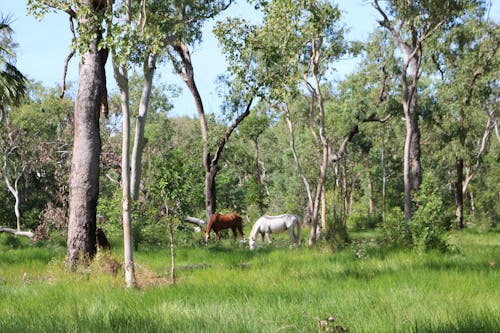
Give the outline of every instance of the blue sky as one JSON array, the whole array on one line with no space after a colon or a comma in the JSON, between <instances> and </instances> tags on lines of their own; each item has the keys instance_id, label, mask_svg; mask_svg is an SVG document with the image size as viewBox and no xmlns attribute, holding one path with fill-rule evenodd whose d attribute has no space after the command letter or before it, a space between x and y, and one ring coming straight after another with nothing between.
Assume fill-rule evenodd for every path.
<instances>
[{"instance_id":1,"label":"blue sky","mask_svg":"<svg viewBox=\"0 0 500 333\"><path fill-rule=\"evenodd\" d=\"M41 22L26 13L26 1L16 0L0 0L0 12L4 15L11 15L13 21L11 25L15 31L14 39L19 45L17 52L17 67L31 79L42 82L47 86L54 86L61 83L63 63L69 52L69 47L71 39L67 13L49 13ZM225 67L224 59L211 32L214 22L210 22L205 26L203 43L196 46L192 53L196 81L203 100L206 112L218 113L220 102L215 84L217 76L224 73ZM344 24L351 29L348 39L365 40L376 25L376 21L379 17L371 5L371 1L363 0L338 0L339 6L344 12ZM182 88L182 94L173 102L174 106L173 115L186 115L196 117L195 105L191 96L181 80L174 74L169 66L160 66L161 81L177 84ZM252 8L240 1L227 11L226 15L231 16L248 17L252 15ZM355 61L343 60L336 64L337 73L333 79L340 79L355 68ZM76 55L69 66L67 80L76 82L78 78L78 59ZM498 23L500 15L500 0L494 0L491 15ZM112 74L108 69L108 89L114 89L114 81Z\"/></svg>"}]
</instances>

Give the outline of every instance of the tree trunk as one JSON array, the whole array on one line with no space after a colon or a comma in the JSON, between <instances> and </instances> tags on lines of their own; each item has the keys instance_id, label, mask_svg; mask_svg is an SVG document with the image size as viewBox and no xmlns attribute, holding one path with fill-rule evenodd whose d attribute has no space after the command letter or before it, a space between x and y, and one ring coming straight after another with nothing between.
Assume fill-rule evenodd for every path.
<instances>
[{"instance_id":1,"label":"tree trunk","mask_svg":"<svg viewBox=\"0 0 500 333\"><path fill-rule=\"evenodd\" d=\"M139 110L135 128L135 134L132 153L131 164L131 198L134 200L138 200L140 184L142 173L142 158L144 146L144 134L149 102L156 63L156 55L150 55L144 65L144 76L143 87L139 106Z\"/></svg>"},{"instance_id":2,"label":"tree trunk","mask_svg":"<svg viewBox=\"0 0 500 333\"><path fill-rule=\"evenodd\" d=\"M237 117L235 121L228 129L217 145L216 152L212 155L210 152L208 144L208 129L202 101L194 79L194 72L188 48L184 41L172 46L182 60L182 69L178 63L174 61L174 67L176 71L182 78L186 84L194 98L198 114L203 144L203 162L205 170L205 197L206 213L207 223L211 216L216 210L216 185L215 180L218 170L218 162L225 145L233 131L244 118L249 115L253 99L250 100L244 113Z\"/></svg>"},{"instance_id":3,"label":"tree trunk","mask_svg":"<svg viewBox=\"0 0 500 333\"><path fill-rule=\"evenodd\" d=\"M212 214L216 213L216 182L217 166L210 163L208 169L205 174L205 201L206 213L207 223L210 218ZM210 154L207 156L210 157Z\"/></svg>"},{"instance_id":4,"label":"tree trunk","mask_svg":"<svg viewBox=\"0 0 500 333\"><path fill-rule=\"evenodd\" d=\"M416 49L402 46L405 57L405 64L402 71L402 81L403 91L402 98L406 129L406 133L404 151L404 195L405 229L406 237L410 240L411 236L409 226L409 222L412 216L412 204L411 193L412 189L418 192L422 179L420 157L420 133L418 125L417 83L418 81L418 69L420 64L418 51ZM408 68L409 70L409 78L408 75Z\"/></svg>"},{"instance_id":5,"label":"tree trunk","mask_svg":"<svg viewBox=\"0 0 500 333\"><path fill-rule=\"evenodd\" d=\"M370 169L368 169L367 172L368 189L369 203L369 214L372 215L373 215L375 208L374 200L373 195L373 184ZM368 166L369 168L369 163Z\"/></svg>"},{"instance_id":6,"label":"tree trunk","mask_svg":"<svg viewBox=\"0 0 500 333\"><path fill-rule=\"evenodd\" d=\"M289 131L289 138L290 146L299 175L303 182L305 187L308 199L308 204L306 212L304 219L304 223L309 224L313 209L313 205L314 205L311 191L309 182L303 171L298 155L295 148L294 130L289 111L286 106L284 107L278 108L285 116Z\"/></svg>"},{"instance_id":7,"label":"tree trunk","mask_svg":"<svg viewBox=\"0 0 500 333\"><path fill-rule=\"evenodd\" d=\"M67 248L67 263L69 268L74 271L80 263L84 263L88 259L92 259L96 252L96 213L99 190L99 168L101 145L99 122L101 102L104 89L106 52L98 49L98 45L102 38L99 25L83 17L79 21L80 26L95 24L87 29L96 32L95 37L88 45L88 49L82 56L83 60L80 65L79 81L75 103L74 118L74 138L71 171L69 183L69 214ZM93 6L94 1L86 0L81 3L90 10L100 11L105 8L98 6Z\"/></svg>"},{"instance_id":8,"label":"tree trunk","mask_svg":"<svg viewBox=\"0 0 500 333\"><path fill-rule=\"evenodd\" d=\"M171 264L170 271L170 279L172 284L175 284L175 253L174 232L174 228L173 223L169 223L168 230L169 230L170 244L170 260Z\"/></svg>"},{"instance_id":9,"label":"tree trunk","mask_svg":"<svg viewBox=\"0 0 500 333\"><path fill-rule=\"evenodd\" d=\"M464 171L464 160L461 158L456 158L456 169L457 175L456 173L455 193L456 211L457 225L457 229L462 229L464 225L463 224L463 193Z\"/></svg>"}]
</instances>

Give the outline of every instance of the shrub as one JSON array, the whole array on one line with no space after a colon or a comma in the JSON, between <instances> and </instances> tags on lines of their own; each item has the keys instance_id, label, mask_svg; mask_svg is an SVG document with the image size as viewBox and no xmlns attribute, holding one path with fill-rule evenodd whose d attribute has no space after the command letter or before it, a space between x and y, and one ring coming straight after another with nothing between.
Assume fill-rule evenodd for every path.
<instances>
[{"instance_id":1,"label":"shrub","mask_svg":"<svg viewBox=\"0 0 500 333\"><path fill-rule=\"evenodd\" d=\"M340 217L333 217L332 219L328 219L327 224L327 228L325 238L330 248L334 251L344 248L350 241L347 226Z\"/></svg>"},{"instance_id":2,"label":"shrub","mask_svg":"<svg viewBox=\"0 0 500 333\"><path fill-rule=\"evenodd\" d=\"M405 243L404 213L399 207L395 207L386 215L382 224L382 228L385 242L392 245L401 245Z\"/></svg>"},{"instance_id":3,"label":"shrub","mask_svg":"<svg viewBox=\"0 0 500 333\"><path fill-rule=\"evenodd\" d=\"M378 214L365 214L356 212L351 214L347 218L347 224L353 227L354 230L358 230L373 229L377 227L382 221L382 216Z\"/></svg>"},{"instance_id":4,"label":"shrub","mask_svg":"<svg viewBox=\"0 0 500 333\"><path fill-rule=\"evenodd\" d=\"M417 199L417 209L414 213L410 222L410 228L414 246L420 250L424 250L437 249L443 251L449 250L449 244L447 232L452 224L453 216L447 211L443 199L432 182L423 183Z\"/></svg>"}]
</instances>

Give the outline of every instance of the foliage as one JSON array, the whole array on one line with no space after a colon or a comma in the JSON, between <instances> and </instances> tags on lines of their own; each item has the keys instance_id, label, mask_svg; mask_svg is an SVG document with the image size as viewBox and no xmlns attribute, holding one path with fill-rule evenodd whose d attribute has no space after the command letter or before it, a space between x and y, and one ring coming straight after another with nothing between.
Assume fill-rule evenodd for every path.
<instances>
[{"instance_id":1,"label":"foliage","mask_svg":"<svg viewBox=\"0 0 500 333\"><path fill-rule=\"evenodd\" d=\"M395 207L385 216L382 227L385 241L390 244L395 245L403 245L407 243L407 240L405 240L404 219L404 213L399 207Z\"/></svg>"},{"instance_id":2,"label":"foliage","mask_svg":"<svg viewBox=\"0 0 500 333\"><path fill-rule=\"evenodd\" d=\"M449 250L448 236L446 232L451 227L453 214L445 208L448 207L443 199L441 194L433 181L428 179L432 178L428 176L422 185L421 189L418 194L417 203L417 208L412 219L410 224L413 244L418 250L424 250L437 249L443 251Z\"/></svg>"},{"instance_id":3,"label":"foliage","mask_svg":"<svg viewBox=\"0 0 500 333\"><path fill-rule=\"evenodd\" d=\"M11 22L11 16L4 16L0 12L0 123L4 116L4 114L10 107L20 105L22 101L27 95L27 79L15 66L15 61L16 57L15 50L17 46L12 37L13 31L10 26Z\"/></svg>"}]
</instances>

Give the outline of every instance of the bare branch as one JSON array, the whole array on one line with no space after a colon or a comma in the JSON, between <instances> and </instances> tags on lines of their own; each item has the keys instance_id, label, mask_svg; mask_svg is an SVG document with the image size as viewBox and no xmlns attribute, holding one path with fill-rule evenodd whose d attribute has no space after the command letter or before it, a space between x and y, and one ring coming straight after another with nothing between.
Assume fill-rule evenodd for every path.
<instances>
[{"instance_id":1,"label":"bare branch","mask_svg":"<svg viewBox=\"0 0 500 333\"><path fill-rule=\"evenodd\" d=\"M253 100L253 98L251 98L246 107L245 112L238 116L234 123L229 127L219 143L211 163L214 165L218 163L217 162L224 147L230 136L234 130L239 124L245 118L250 114L250 110Z\"/></svg>"}]
</instances>

